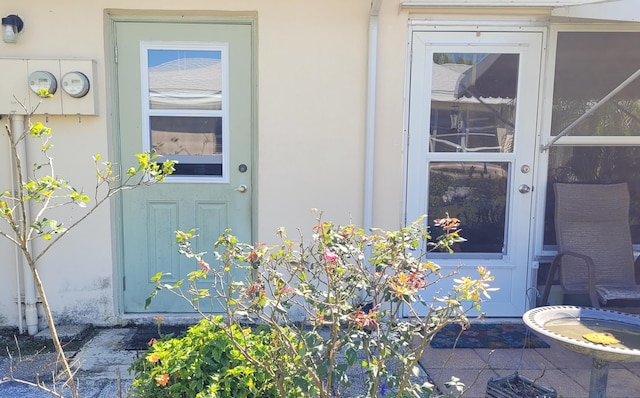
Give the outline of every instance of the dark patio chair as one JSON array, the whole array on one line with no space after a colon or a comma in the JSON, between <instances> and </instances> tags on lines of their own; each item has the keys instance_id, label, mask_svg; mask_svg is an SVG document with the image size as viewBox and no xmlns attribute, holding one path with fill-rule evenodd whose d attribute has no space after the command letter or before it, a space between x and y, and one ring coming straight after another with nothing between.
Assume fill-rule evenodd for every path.
<instances>
[{"instance_id":1,"label":"dark patio chair","mask_svg":"<svg viewBox=\"0 0 640 398\"><path fill-rule=\"evenodd\" d=\"M555 224L558 253L552 262L540 305L546 305L556 272L560 271L560 285L565 294L588 294L592 307L599 308L608 304L617 306L640 303L640 287L635 281L635 269L629 222L629 207L630 201L627 183L611 184L575 184L555 183L554 188L556 201L555 208Z\"/></svg>"}]
</instances>

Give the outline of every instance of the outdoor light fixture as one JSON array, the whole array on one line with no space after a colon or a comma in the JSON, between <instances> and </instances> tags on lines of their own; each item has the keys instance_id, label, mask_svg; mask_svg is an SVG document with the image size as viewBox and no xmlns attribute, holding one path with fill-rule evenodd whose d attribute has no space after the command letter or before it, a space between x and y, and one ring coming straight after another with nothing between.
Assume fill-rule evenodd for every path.
<instances>
[{"instance_id":1,"label":"outdoor light fixture","mask_svg":"<svg viewBox=\"0 0 640 398\"><path fill-rule=\"evenodd\" d=\"M18 34L23 30L24 23L22 19L17 15L12 14L0 19L3 26L3 41L6 43L16 43Z\"/></svg>"}]
</instances>

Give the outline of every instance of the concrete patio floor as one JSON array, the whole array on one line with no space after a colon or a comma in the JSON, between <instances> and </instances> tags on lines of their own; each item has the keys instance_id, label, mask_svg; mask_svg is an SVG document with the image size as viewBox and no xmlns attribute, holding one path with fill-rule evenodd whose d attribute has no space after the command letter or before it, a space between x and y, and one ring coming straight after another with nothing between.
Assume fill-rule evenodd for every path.
<instances>
[{"instance_id":1,"label":"concrete patio floor","mask_svg":"<svg viewBox=\"0 0 640 398\"><path fill-rule=\"evenodd\" d=\"M423 368L443 392L450 391L443 384L454 375L469 387L462 396L466 398L485 397L487 382L491 377L505 377L516 371L540 385L555 388L560 398L587 398L592 364L591 358L573 352L550 341L551 348L527 349L444 349L428 348L420 362ZM117 398L120 387L124 397L132 379L127 370L130 364L141 352L124 350L124 346L136 328L112 328L106 329L97 329L93 337L77 352L71 354L80 366L77 376L83 398ZM607 398L640 397L640 363L610 363L607 393ZM40 354L41 356L18 366L15 371L17 375L27 379L38 373L44 376L43 368L50 374L46 367L56 358ZM16 397L15 390L11 390L9 385L0 385L0 398ZM0 379L8 373L8 359L0 357ZM26 395L22 393L18 396L38 398L43 396L36 393Z\"/></svg>"},{"instance_id":2,"label":"concrete patio floor","mask_svg":"<svg viewBox=\"0 0 640 398\"><path fill-rule=\"evenodd\" d=\"M517 371L522 376L535 381L536 384L555 388L558 397L569 398L588 398L592 363L591 358L571 351L557 343L547 341L551 348L521 349L454 349L444 349L428 348L420 361L423 368L435 382L442 391L449 391L443 385L454 375L469 387L462 396L466 398L484 398L488 380L493 377L506 377ZM606 398L640 398L640 363L610 363L609 368Z\"/></svg>"}]
</instances>

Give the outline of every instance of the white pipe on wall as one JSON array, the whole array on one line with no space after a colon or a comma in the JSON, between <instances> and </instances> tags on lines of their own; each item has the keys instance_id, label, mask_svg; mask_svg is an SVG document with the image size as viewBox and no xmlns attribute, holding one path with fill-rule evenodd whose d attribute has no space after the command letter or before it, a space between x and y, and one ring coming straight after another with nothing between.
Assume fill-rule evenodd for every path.
<instances>
[{"instance_id":1,"label":"white pipe on wall","mask_svg":"<svg viewBox=\"0 0 640 398\"><path fill-rule=\"evenodd\" d=\"M17 249L15 254L16 262L15 260L16 270L16 289L18 317L18 326L19 334L24 334L24 325L22 313L22 286L21 278L22 260L21 262L22 253Z\"/></svg>"},{"instance_id":2,"label":"white pipe on wall","mask_svg":"<svg viewBox=\"0 0 640 398\"><path fill-rule=\"evenodd\" d=\"M377 68L379 14L382 2L382 0L372 0L369 19L368 50L367 94L365 137L364 197L363 210L363 226L366 232L373 227L373 210L375 155L375 129L376 107L377 85Z\"/></svg>"},{"instance_id":3,"label":"white pipe on wall","mask_svg":"<svg viewBox=\"0 0 640 398\"><path fill-rule=\"evenodd\" d=\"M24 289L25 317L28 335L34 335L38 333L37 297L34 278L28 265L24 260L24 256L20 248L16 248L16 257L17 261L16 265L17 271L22 270ZM26 181L27 177L27 173L26 168L29 164L27 154L26 142L23 140L17 144L16 151L23 167L22 181ZM10 128L14 136L20 136L25 130L25 116L13 114L10 119ZM19 185L20 178L14 175L14 191L16 192L22 188ZM25 210L28 221L30 217L29 205ZM22 328L22 314L19 313L20 320L19 323ZM18 294L19 309L22 309L20 303L21 298ZM31 243L27 242L28 246Z\"/></svg>"},{"instance_id":4,"label":"white pipe on wall","mask_svg":"<svg viewBox=\"0 0 640 398\"><path fill-rule=\"evenodd\" d=\"M17 247L15 252L16 284L16 296L18 320L18 329L20 334L24 333L24 325L22 313L22 282L21 278L22 262L22 253ZM11 150L10 146L7 146L7 154L6 159L8 159L10 163L10 168L11 188L15 191L18 183L14 168L11 165L13 161L13 153Z\"/></svg>"}]
</instances>

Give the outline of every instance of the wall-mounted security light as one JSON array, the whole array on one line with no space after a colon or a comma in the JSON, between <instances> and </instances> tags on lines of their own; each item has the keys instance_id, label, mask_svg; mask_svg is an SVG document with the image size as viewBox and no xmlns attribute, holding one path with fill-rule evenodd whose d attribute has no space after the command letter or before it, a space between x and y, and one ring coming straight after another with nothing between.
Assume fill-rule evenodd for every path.
<instances>
[{"instance_id":1,"label":"wall-mounted security light","mask_svg":"<svg viewBox=\"0 0 640 398\"><path fill-rule=\"evenodd\" d=\"M24 25L23 20L17 15L11 14L1 19L1 23L3 26L3 41L6 43L16 43L18 35L23 29Z\"/></svg>"}]
</instances>

